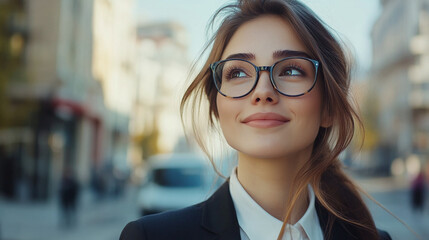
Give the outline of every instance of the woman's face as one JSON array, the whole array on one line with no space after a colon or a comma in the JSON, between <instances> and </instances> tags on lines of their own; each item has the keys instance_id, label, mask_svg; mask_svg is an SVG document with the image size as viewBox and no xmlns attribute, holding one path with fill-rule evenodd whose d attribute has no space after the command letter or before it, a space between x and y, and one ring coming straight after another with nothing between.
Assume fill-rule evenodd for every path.
<instances>
[{"instance_id":1,"label":"woman's face","mask_svg":"<svg viewBox=\"0 0 429 240\"><path fill-rule=\"evenodd\" d=\"M288 97L280 94L272 87L268 71L261 71L259 80L257 85L251 93L244 97L235 99L225 97L218 93L217 98L217 105L219 116L219 121L224 135L230 146L237 150L242 157L277 159L281 158L294 159L310 156L313 144L320 127L326 125L322 119L322 99L319 84L309 93L299 97ZM288 22L274 15L268 15L256 18L243 24L235 33L225 49L221 59L225 59L234 54L244 54L238 56L247 56L249 61L258 66L270 66L285 56L279 56L275 54L287 50L297 51L306 53L306 48L300 41Z\"/></svg>"}]
</instances>

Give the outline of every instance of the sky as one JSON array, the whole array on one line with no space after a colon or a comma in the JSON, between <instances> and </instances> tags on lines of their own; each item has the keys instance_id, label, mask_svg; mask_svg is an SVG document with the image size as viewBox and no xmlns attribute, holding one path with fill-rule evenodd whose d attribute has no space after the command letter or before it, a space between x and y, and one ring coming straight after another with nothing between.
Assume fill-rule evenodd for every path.
<instances>
[{"instance_id":1,"label":"sky","mask_svg":"<svg viewBox=\"0 0 429 240\"><path fill-rule=\"evenodd\" d=\"M301 0L306 4L324 21L336 32L352 51L358 60L357 71L365 71L369 69L372 56L370 33L373 24L379 15L381 8L378 0ZM192 62L197 58L209 36L206 33L206 29L209 19L216 10L232 0L159 0L155 1L151 0L137 0L138 6L136 9L137 17L146 21L175 21L181 24L188 31L189 49L189 58Z\"/></svg>"}]
</instances>

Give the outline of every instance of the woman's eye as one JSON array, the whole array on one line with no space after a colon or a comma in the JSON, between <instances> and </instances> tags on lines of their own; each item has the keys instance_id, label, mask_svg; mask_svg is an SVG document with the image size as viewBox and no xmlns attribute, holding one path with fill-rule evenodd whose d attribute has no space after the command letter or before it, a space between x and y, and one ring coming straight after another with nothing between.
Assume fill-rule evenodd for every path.
<instances>
[{"instance_id":1,"label":"woman's eye","mask_svg":"<svg viewBox=\"0 0 429 240\"><path fill-rule=\"evenodd\" d=\"M301 71L297 70L298 69L288 68L290 69L286 69L285 72L284 70L282 75L285 76L298 76L302 75Z\"/></svg>"},{"instance_id":2,"label":"woman's eye","mask_svg":"<svg viewBox=\"0 0 429 240\"><path fill-rule=\"evenodd\" d=\"M229 75L229 77L230 79L235 78L242 78L247 76L247 74L243 71L239 70L236 70L232 71Z\"/></svg>"}]
</instances>

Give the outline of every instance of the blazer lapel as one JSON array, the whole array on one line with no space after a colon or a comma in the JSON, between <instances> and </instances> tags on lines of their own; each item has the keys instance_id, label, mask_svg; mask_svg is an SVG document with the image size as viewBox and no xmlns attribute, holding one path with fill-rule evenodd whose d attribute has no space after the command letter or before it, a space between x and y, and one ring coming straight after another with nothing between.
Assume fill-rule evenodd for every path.
<instances>
[{"instance_id":1,"label":"blazer lapel","mask_svg":"<svg viewBox=\"0 0 429 240\"><path fill-rule=\"evenodd\" d=\"M227 181L204 203L202 211L202 227L211 232L217 234L217 239L222 240L240 240L240 235L239 226L234 206L229 190L229 181Z\"/></svg>"}]
</instances>

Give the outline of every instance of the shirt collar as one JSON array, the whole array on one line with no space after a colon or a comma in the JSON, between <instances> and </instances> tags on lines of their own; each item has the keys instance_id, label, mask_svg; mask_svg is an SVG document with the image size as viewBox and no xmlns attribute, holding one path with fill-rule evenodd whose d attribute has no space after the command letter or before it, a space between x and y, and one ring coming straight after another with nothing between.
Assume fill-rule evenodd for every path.
<instances>
[{"instance_id":1,"label":"shirt collar","mask_svg":"<svg viewBox=\"0 0 429 240\"><path fill-rule=\"evenodd\" d=\"M300 220L294 225L300 224L301 226L304 230L310 240L323 240L323 234L315 207L315 196L314 191L310 184L308 185L309 201L309 205L306 211Z\"/></svg>"},{"instance_id":2,"label":"shirt collar","mask_svg":"<svg viewBox=\"0 0 429 240\"><path fill-rule=\"evenodd\" d=\"M279 233L281 229L283 222L272 216L254 201L242 186L238 180L236 173L236 168L234 168L230 178L230 192L236 211L238 223L242 229L250 239L277 239ZM309 184L309 206L301 219L295 224L287 228L285 228L291 232L283 235L292 235L292 239L300 239L299 235L306 235L311 240L323 240L323 235L315 208L315 196L312 188Z\"/></svg>"}]
</instances>

